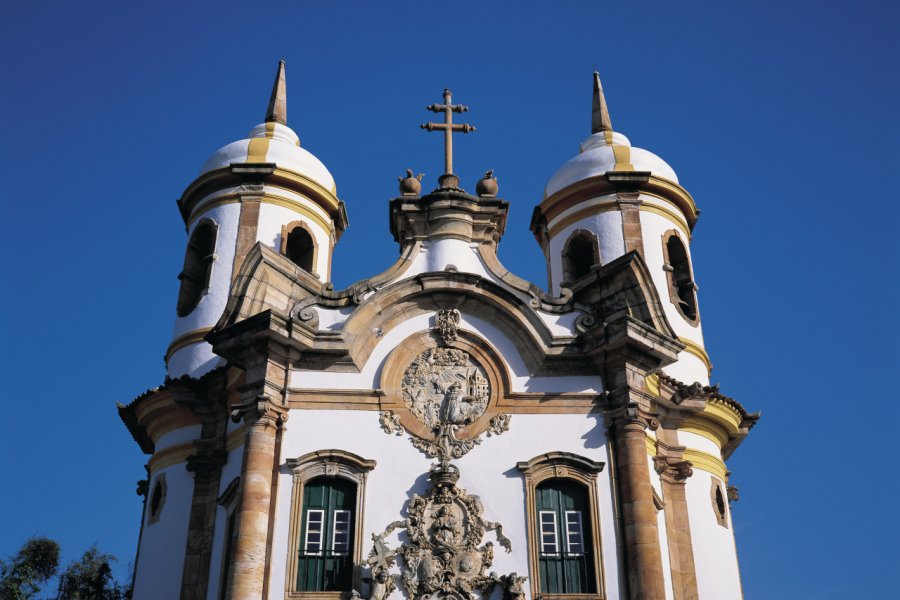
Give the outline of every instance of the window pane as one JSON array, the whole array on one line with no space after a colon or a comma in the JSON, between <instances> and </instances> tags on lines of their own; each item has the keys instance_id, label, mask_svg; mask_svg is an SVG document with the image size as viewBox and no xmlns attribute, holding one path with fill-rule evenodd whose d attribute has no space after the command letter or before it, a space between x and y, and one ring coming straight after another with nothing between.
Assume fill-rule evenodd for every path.
<instances>
[{"instance_id":1,"label":"window pane","mask_svg":"<svg viewBox=\"0 0 900 600\"><path fill-rule=\"evenodd\" d=\"M580 555L584 553L582 523L582 515L580 511L566 511L565 515L566 523L566 529L567 551L569 555Z\"/></svg>"},{"instance_id":2,"label":"window pane","mask_svg":"<svg viewBox=\"0 0 900 600\"><path fill-rule=\"evenodd\" d=\"M556 513L553 511L540 511L539 515L539 519L541 535L541 553L547 555L554 555L558 553L558 549L556 525Z\"/></svg>"},{"instance_id":3,"label":"window pane","mask_svg":"<svg viewBox=\"0 0 900 600\"><path fill-rule=\"evenodd\" d=\"M307 519L306 538L304 546L306 555L317 555L321 553L322 549L322 541L324 514L324 510L307 510Z\"/></svg>"},{"instance_id":4,"label":"window pane","mask_svg":"<svg viewBox=\"0 0 900 600\"><path fill-rule=\"evenodd\" d=\"M351 514L349 510L335 510L333 515L332 540L332 553L336 555L343 555L349 553L350 527L350 516Z\"/></svg>"}]
</instances>

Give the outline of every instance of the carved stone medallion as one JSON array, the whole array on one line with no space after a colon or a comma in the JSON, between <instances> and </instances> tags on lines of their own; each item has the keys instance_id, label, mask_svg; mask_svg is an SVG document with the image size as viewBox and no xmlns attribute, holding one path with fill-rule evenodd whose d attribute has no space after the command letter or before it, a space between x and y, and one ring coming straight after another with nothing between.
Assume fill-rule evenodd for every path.
<instances>
[{"instance_id":1,"label":"carved stone medallion","mask_svg":"<svg viewBox=\"0 0 900 600\"><path fill-rule=\"evenodd\" d=\"M448 348L433 348L425 351L409 366L404 374L401 388L404 401L412 414L430 428L434 430L446 425L465 426L481 416L486 410L490 397L490 385L482 367L472 360L468 353L458 349Z\"/></svg>"}]
</instances>

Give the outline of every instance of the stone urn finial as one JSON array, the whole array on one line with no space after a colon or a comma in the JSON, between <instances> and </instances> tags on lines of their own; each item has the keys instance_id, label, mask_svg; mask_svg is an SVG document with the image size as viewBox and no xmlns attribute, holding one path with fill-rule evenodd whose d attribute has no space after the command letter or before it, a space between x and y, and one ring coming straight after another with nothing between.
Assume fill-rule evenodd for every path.
<instances>
[{"instance_id":1,"label":"stone urn finial","mask_svg":"<svg viewBox=\"0 0 900 600\"><path fill-rule=\"evenodd\" d=\"M400 195L409 196L419 196L421 191L421 180L425 174L414 175L412 169L406 169L407 177L402 177L398 176Z\"/></svg>"},{"instance_id":2,"label":"stone urn finial","mask_svg":"<svg viewBox=\"0 0 900 600\"><path fill-rule=\"evenodd\" d=\"M493 170L487 170L483 178L478 181L476 185L476 192L478 196L493 197L497 195L498 189L498 185L496 177L493 177Z\"/></svg>"}]
</instances>

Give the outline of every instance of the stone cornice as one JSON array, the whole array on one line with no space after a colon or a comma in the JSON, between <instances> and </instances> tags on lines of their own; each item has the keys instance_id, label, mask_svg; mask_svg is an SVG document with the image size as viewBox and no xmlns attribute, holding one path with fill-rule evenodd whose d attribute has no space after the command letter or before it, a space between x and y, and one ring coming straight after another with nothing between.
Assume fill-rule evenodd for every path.
<instances>
[{"instance_id":1,"label":"stone cornice","mask_svg":"<svg viewBox=\"0 0 900 600\"><path fill-rule=\"evenodd\" d=\"M459 190L440 189L422 197L402 196L390 200L390 230L395 239L401 246L401 250L411 243L428 239L451 238L494 245L498 243L505 230L509 202L497 198L471 195Z\"/></svg>"}]
</instances>

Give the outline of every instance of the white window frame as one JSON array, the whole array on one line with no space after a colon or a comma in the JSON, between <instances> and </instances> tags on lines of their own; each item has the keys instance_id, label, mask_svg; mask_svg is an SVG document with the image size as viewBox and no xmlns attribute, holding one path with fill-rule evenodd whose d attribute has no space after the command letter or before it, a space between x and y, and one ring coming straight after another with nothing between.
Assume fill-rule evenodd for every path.
<instances>
[{"instance_id":1,"label":"white window frame","mask_svg":"<svg viewBox=\"0 0 900 600\"><path fill-rule=\"evenodd\" d=\"M334 509L333 512L332 526L331 555L336 556L346 556L349 552L351 539L350 530L351 525L352 511L347 509ZM343 551L338 551L337 548L338 543L337 538L339 532L338 525L338 515L347 515L343 524L345 528L342 532L346 537L345 547Z\"/></svg>"},{"instance_id":2,"label":"white window frame","mask_svg":"<svg viewBox=\"0 0 900 600\"><path fill-rule=\"evenodd\" d=\"M304 544L304 555L309 556L321 556L324 554L323 549L324 545L325 525L325 510L321 509L307 509L306 514L306 528ZM319 548L317 552L310 552L309 548L310 542L310 525L312 521L311 517L314 513L318 514L319 531L317 531L319 538L318 544Z\"/></svg>"},{"instance_id":3,"label":"white window frame","mask_svg":"<svg viewBox=\"0 0 900 600\"><path fill-rule=\"evenodd\" d=\"M560 550L558 536L558 527L556 511L550 510L540 510L538 521L540 536L540 554L543 556L559 556ZM553 552L546 552L547 544L544 537L549 534L544 529L544 524L552 524L552 544ZM550 515L550 522L545 521L545 515Z\"/></svg>"},{"instance_id":4,"label":"white window frame","mask_svg":"<svg viewBox=\"0 0 900 600\"><path fill-rule=\"evenodd\" d=\"M584 541L583 518L582 511L566 510L564 514L565 518L566 551L569 556L580 556L584 555L585 546ZM576 533L581 541L577 543L581 547L581 552L573 552L572 548L573 544L571 537L572 533ZM573 525L577 527L577 532L570 531L570 527ZM573 520L570 518L577 515L577 519Z\"/></svg>"}]
</instances>

